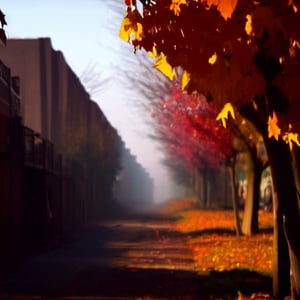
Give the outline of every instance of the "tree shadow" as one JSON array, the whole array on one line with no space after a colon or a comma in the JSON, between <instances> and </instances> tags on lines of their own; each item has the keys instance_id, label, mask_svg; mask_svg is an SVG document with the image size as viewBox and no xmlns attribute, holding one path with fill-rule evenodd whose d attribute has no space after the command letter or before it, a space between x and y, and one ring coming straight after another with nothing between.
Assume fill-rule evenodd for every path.
<instances>
[{"instance_id":1,"label":"tree shadow","mask_svg":"<svg viewBox=\"0 0 300 300\"><path fill-rule=\"evenodd\" d=\"M219 272L212 271L208 274L204 274L200 275L195 272L189 271L162 269L124 268L117 268L113 267L101 268L92 265L83 269L74 276L72 281L58 289L50 285L44 286L24 286L6 292L18 295L39 295L42 297L51 297L52 300L70 296L83 297L107 297L110 299L132 299L149 299L153 298L178 300L181 299L198 300L217 299L232 300L237 299L238 293L249 296L255 293L271 294L272 290L272 281L270 277L248 270L235 270Z\"/></svg>"},{"instance_id":2,"label":"tree shadow","mask_svg":"<svg viewBox=\"0 0 300 300\"><path fill-rule=\"evenodd\" d=\"M233 229L222 227L218 227L216 228L207 228L200 230L192 231L185 233L187 235L193 237L200 237L206 235L211 235L230 236L236 236L236 231ZM255 233L253 233L253 236L259 234L272 234L273 232L273 228L269 227L267 228L265 228L259 229L259 231Z\"/></svg>"},{"instance_id":3,"label":"tree shadow","mask_svg":"<svg viewBox=\"0 0 300 300\"><path fill-rule=\"evenodd\" d=\"M105 276L99 270L95 269L86 270L79 274L72 284L71 289L65 293L74 293L78 295L88 295L90 294L111 297L131 296L136 297L146 296L167 299L196 299L200 300L205 299L236 299L239 293L250 297L254 293L272 294L272 282L271 278L253 271L236 269L236 270L217 272L213 271L205 275L200 275L190 271L157 269L123 269L111 268L105 271Z\"/></svg>"},{"instance_id":4,"label":"tree shadow","mask_svg":"<svg viewBox=\"0 0 300 300\"><path fill-rule=\"evenodd\" d=\"M274 231L273 227L266 227L268 228L264 228L258 229L260 230L256 233L261 234L273 234L273 229Z\"/></svg>"},{"instance_id":5,"label":"tree shadow","mask_svg":"<svg viewBox=\"0 0 300 300\"><path fill-rule=\"evenodd\" d=\"M199 237L205 235L218 235L223 236L221 235L232 236L236 236L236 231L233 229L225 228L221 228L221 227L219 228L208 228L200 230L188 232L188 233L185 234L192 237Z\"/></svg>"},{"instance_id":6,"label":"tree shadow","mask_svg":"<svg viewBox=\"0 0 300 300\"><path fill-rule=\"evenodd\" d=\"M235 270L215 271L211 271L206 280L202 281L202 287L206 294L212 295L215 297L222 297L225 295L236 297L238 292L249 296L255 293L261 292L262 293L272 295L272 277L257 272L244 269L233 269Z\"/></svg>"},{"instance_id":7,"label":"tree shadow","mask_svg":"<svg viewBox=\"0 0 300 300\"><path fill-rule=\"evenodd\" d=\"M56 299L73 296L110 297L109 299L143 299L155 297L161 299L194 299L198 300L215 299L236 299L239 291L246 296L256 292L271 294L272 288L272 281L270 277L248 270L237 269L223 272L212 271L208 273L198 274L192 269L176 269L164 258L164 268L160 263L160 257L156 254L158 247L162 247L171 257L174 251L183 264L189 264L189 255L180 251L186 251L181 239L184 234L163 226L159 230L159 236L157 236L156 226L151 228L153 222L166 219L155 215L141 218L133 218L133 223L124 224L119 220L113 225L108 226L96 224L88 227L77 240L41 257L37 257L32 263L27 265L19 274L15 274L3 287L1 298L1 283L0 287L0 299L4 299L2 294L39 295ZM227 228L211 228L187 234L200 236L206 234L235 235L234 231ZM135 263L138 258L141 262L148 257L153 262L142 267ZM124 259L119 267L112 263L119 259ZM156 244L163 238L167 238L166 243ZM143 249L141 253L135 252L139 249ZM134 260L131 267L130 259ZM144 229L135 230L141 226ZM134 253L129 256L131 249Z\"/></svg>"}]
</instances>

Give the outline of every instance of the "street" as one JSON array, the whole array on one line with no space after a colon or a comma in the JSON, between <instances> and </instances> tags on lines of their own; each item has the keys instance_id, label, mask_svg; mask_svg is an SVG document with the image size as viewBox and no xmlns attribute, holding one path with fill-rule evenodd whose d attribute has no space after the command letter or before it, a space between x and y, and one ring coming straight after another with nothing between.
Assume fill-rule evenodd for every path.
<instances>
[{"instance_id":1,"label":"street","mask_svg":"<svg viewBox=\"0 0 300 300\"><path fill-rule=\"evenodd\" d=\"M107 221L103 221L89 225L81 236L75 241L65 244L57 249L26 261L16 269L2 278L0 284L0 299L127 299L202 299L200 290L199 279L194 270L194 263L191 251L187 245L185 236L171 229L174 220L166 218L158 214L151 213L140 216L129 216Z\"/></svg>"}]
</instances>

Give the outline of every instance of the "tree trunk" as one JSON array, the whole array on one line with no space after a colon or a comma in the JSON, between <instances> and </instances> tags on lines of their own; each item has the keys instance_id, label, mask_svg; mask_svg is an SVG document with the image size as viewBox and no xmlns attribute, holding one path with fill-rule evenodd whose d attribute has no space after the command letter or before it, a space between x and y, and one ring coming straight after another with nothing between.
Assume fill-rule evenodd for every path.
<instances>
[{"instance_id":1,"label":"tree trunk","mask_svg":"<svg viewBox=\"0 0 300 300\"><path fill-rule=\"evenodd\" d=\"M224 192L222 192L223 186L222 187L223 179L223 175L221 170L216 170L210 169L210 174L209 179L210 183L209 194L209 206L211 209L220 207L220 199L224 197Z\"/></svg>"},{"instance_id":2,"label":"tree trunk","mask_svg":"<svg viewBox=\"0 0 300 300\"><path fill-rule=\"evenodd\" d=\"M192 181L191 179L193 188L193 194L195 197L198 204L199 204L198 187L198 173L197 175L198 171L197 168L194 168L192 176Z\"/></svg>"},{"instance_id":3,"label":"tree trunk","mask_svg":"<svg viewBox=\"0 0 300 300\"><path fill-rule=\"evenodd\" d=\"M206 174L207 190L206 207L204 208L209 209L211 208L211 199L212 195L211 190L212 181L211 180L211 170L209 169L207 169Z\"/></svg>"},{"instance_id":4,"label":"tree trunk","mask_svg":"<svg viewBox=\"0 0 300 300\"><path fill-rule=\"evenodd\" d=\"M293 224L299 226L300 225L298 208L296 191L291 164L289 157L289 152L286 145L282 140L276 141L272 138L268 139L268 132L266 126L268 118L266 103L264 97L257 97L255 100L259 114L254 110L252 106L245 106L240 110L241 114L254 124L258 131L262 134L264 141L268 157L272 175L273 187L273 201L274 223L273 256L273 292L275 297L282 299L291 293L290 278L290 262L292 253L299 250L294 250L289 252L287 240L293 241L289 246L290 249L295 249L294 244L298 244L297 239L291 237L293 229L297 228L289 225ZM295 258L291 268L297 276L300 267L297 263ZM286 238L284 233L283 216L285 216ZM298 278L298 286L300 283L300 278ZM299 286L297 292L299 295Z\"/></svg>"},{"instance_id":5,"label":"tree trunk","mask_svg":"<svg viewBox=\"0 0 300 300\"><path fill-rule=\"evenodd\" d=\"M247 154L248 173L247 176L247 195L244 210L244 216L242 226L242 230L243 234L248 235L258 232L258 212L259 206L260 186L262 171L263 170L262 163L258 160L256 155Z\"/></svg>"},{"instance_id":6,"label":"tree trunk","mask_svg":"<svg viewBox=\"0 0 300 300\"><path fill-rule=\"evenodd\" d=\"M203 199L202 204L203 202L203 208L205 209L207 208L208 198L208 188L209 190L208 183L208 175L207 168L204 168L203 171L202 175L203 177Z\"/></svg>"},{"instance_id":7,"label":"tree trunk","mask_svg":"<svg viewBox=\"0 0 300 300\"><path fill-rule=\"evenodd\" d=\"M242 232L241 230L239 214L238 203L238 197L237 188L235 182L236 177L235 170L235 166L234 164L230 164L229 168L230 180L230 184L232 192L231 195L232 195L233 213L234 211L235 224L236 234L238 237L241 236Z\"/></svg>"},{"instance_id":8,"label":"tree trunk","mask_svg":"<svg viewBox=\"0 0 300 300\"><path fill-rule=\"evenodd\" d=\"M253 208L251 222L251 232L256 234L259 230L258 213L259 209L260 191L260 186L262 175L263 170L263 166L261 162L257 160L256 159L254 166L254 174L253 201Z\"/></svg>"},{"instance_id":9,"label":"tree trunk","mask_svg":"<svg viewBox=\"0 0 300 300\"><path fill-rule=\"evenodd\" d=\"M287 240L288 240L289 251L291 268L291 289L292 295L294 299L300 299L300 292L299 294L300 288L300 245L299 238L297 238L296 233L297 229L296 228L300 225L295 223L296 227L290 229L291 233L289 234L293 234L293 239L295 239L294 245L289 242L288 226L292 226L286 223L286 219L284 219L284 226ZM300 164L299 165L300 159L300 148L295 146L291 153L293 174L294 176L295 186L297 194L298 212L298 220L299 218L299 214L300 204L299 200L300 194L299 195L300 187L300 172L299 168ZM294 251L290 251L293 247Z\"/></svg>"},{"instance_id":10,"label":"tree trunk","mask_svg":"<svg viewBox=\"0 0 300 300\"><path fill-rule=\"evenodd\" d=\"M194 173L194 193L196 197L197 204L200 208L201 206L201 178L200 173L198 169L199 168L195 168Z\"/></svg>"},{"instance_id":11,"label":"tree trunk","mask_svg":"<svg viewBox=\"0 0 300 300\"><path fill-rule=\"evenodd\" d=\"M293 150L291 151L292 157L292 163L293 171L295 182L296 187L297 191L298 203L298 207L300 207L300 168L299 170L300 164L300 147L293 147Z\"/></svg>"},{"instance_id":12,"label":"tree trunk","mask_svg":"<svg viewBox=\"0 0 300 300\"><path fill-rule=\"evenodd\" d=\"M296 188L294 178L293 170L290 159L289 151L287 146L282 140L278 141L265 137L265 143L271 169L273 182L273 193L274 225L273 278L273 285L274 295L280 299L282 299L292 291L294 295L295 299L300 299L300 241L297 231L300 224L299 209L298 205ZM290 270L292 277L290 281Z\"/></svg>"},{"instance_id":13,"label":"tree trunk","mask_svg":"<svg viewBox=\"0 0 300 300\"><path fill-rule=\"evenodd\" d=\"M188 174L189 178L187 183L183 185L183 195L186 197L190 197L194 196L195 192L194 175L195 177L194 172L191 172Z\"/></svg>"},{"instance_id":14,"label":"tree trunk","mask_svg":"<svg viewBox=\"0 0 300 300\"><path fill-rule=\"evenodd\" d=\"M244 210L244 216L243 220L242 229L243 234L250 235L253 233L257 233L259 228L258 223L259 197L260 199L260 185L263 168L263 163L258 159L256 147L250 148L249 146L249 151L247 155L248 174L247 179L247 187L248 185L247 194Z\"/></svg>"},{"instance_id":15,"label":"tree trunk","mask_svg":"<svg viewBox=\"0 0 300 300\"><path fill-rule=\"evenodd\" d=\"M247 190L246 199L244 205L244 213L242 227L242 233L246 235L251 235L251 228L253 209L254 189L254 182L255 174L254 169L253 162L250 155L248 153L247 156L247 164L248 168L247 173Z\"/></svg>"}]
</instances>

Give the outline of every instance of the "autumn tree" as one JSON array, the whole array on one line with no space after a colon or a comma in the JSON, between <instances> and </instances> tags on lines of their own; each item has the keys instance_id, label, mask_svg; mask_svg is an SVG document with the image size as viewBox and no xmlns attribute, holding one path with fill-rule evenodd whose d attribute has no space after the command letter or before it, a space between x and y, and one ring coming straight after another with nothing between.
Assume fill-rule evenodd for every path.
<instances>
[{"instance_id":1,"label":"autumn tree","mask_svg":"<svg viewBox=\"0 0 300 300\"><path fill-rule=\"evenodd\" d=\"M132 57L124 57L124 61L126 61L126 65L133 65L134 63L138 66L129 70L119 67L119 79L125 90L135 90L136 94L130 96L131 101L134 101L136 106L140 108L143 114L153 110L157 113L161 113L162 104L165 98L171 96L175 90L173 82L159 72L152 72L153 66L153 62L149 56L142 52L137 52L134 62ZM242 228L242 232L248 235L258 231L258 216L260 184L261 173L265 165L257 154L257 140L260 136L251 124L241 117L237 117L234 123L231 123L230 129L234 136L234 140L233 151L237 153L241 151L248 153L248 181L249 193L247 193L247 200L244 209ZM200 181L198 177L198 172L194 171L193 181L195 190L198 190L198 197L202 189L198 185ZM210 169L207 176L216 182L221 175L217 171ZM157 128L164 123L156 122L155 118L151 118L149 121L151 127ZM163 137L153 136L151 133L151 137L156 141L163 144L168 141ZM191 109L188 101L176 101L185 109ZM235 190L235 198L231 200L237 201L238 195L237 191L238 187L237 184L233 184L231 188ZM218 195L208 195L205 191L206 198L218 199ZM236 159L230 161L230 168L234 167ZM224 201L232 196L225 193ZM177 96L173 95L175 98L183 92L177 89ZM169 166L172 172L172 166L176 168L174 165ZM235 175L231 180L236 181ZM225 186L220 189L219 190L225 189ZM229 173L234 172L232 169ZM209 199L205 202L211 201Z\"/></svg>"},{"instance_id":2,"label":"autumn tree","mask_svg":"<svg viewBox=\"0 0 300 300\"><path fill-rule=\"evenodd\" d=\"M300 124L298 120L300 91L298 87L300 82L300 33L298 29L300 24L299 0L267 1L259 1L245 0L241 1L161 0L140 0L142 7L142 15L138 10L137 3L133 0L127 0L127 13L121 26L120 36L127 41L131 41L135 49L143 48L156 59L155 66L167 75L170 79L174 79L174 70L179 67L183 69L182 76L183 88L190 92L195 91L201 92L209 102L213 102L221 109L226 104L238 111L245 118L254 125L264 140L272 174L274 194L273 201L275 219L274 228L274 263L273 276L274 294L281 299L290 292L295 299L300 299L300 241L294 230L300 226L299 206L297 189L299 174L299 152L295 150L295 144L299 145ZM288 264L284 259L288 254L289 258ZM222 111L225 120L227 111Z\"/></svg>"},{"instance_id":3,"label":"autumn tree","mask_svg":"<svg viewBox=\"0 0 300 300\"><path fill-rule=\"evenodd\" d=\"M238 216L237 194L235 186L234 161L232 158L235 154L232 147L232 136L230 131L225 129L216 121L217 111L213 105L208 105L203 96L198 94L190 95L182 92L178 85L174 84L171 93L153 107L154 111L153 116L156 121L154 125L157 133L161 138L165 145L165 150L169 157L175 161L180 162L189 170L194 174L194 188L200 207L207 208L211 204L211 200L221 199L223 197L217 192L223 190L217 187L217 182L216 178L221 178L222 172L224 174L224 165L229 165L232 172L231 189L232 202L235 214L236 228L237 235L241 234L239 214ZM223 180L218 181L223 183Z\"/></svg>"},{"instance_id":4,"label":"autumn tree","mask_svg":"<svg viewBox=\"0 0 300 300\"><path fill-rule=\"evenodd\" d=\"M241 160L245 173L246 171L247 190L246 197L244 200L244 210L242 228L243 234L250 235L253 233L257 233L259 229L258 219L258 215L260 196L260 187L262 175L263 172L268 165L267 158L265 154L264 147L261 136L257 131L252 124L238 114L236 114L235 121L229 124L234 136L234 146L235 150L238 154L237 165Z\"/></svg>"}]
</instances>

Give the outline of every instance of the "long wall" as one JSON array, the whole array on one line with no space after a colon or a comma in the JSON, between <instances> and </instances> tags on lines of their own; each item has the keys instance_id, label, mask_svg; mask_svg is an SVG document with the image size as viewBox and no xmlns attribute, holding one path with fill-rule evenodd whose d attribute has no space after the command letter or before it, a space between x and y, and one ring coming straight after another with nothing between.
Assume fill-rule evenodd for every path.
<instances>
[{"instance_id":1,"label":"long wall","mask_svg":"<svg viewBox=\"0 0 300 300\"><path fill-rule=\"evenodd\" d=\"M66 142L65 137L69 134L67 130L81 124L87 110L85 104L91 100L87 93L77 77L68 65L62 53L53 49L49 38L40 38L38 39L8 39L6 47L0 47L0 58L11 70L12 75L18 75L21 79L20 96L22 100L21 105L21 114L24 124L55 144L58 151L63 152Z\"/></svg>"},{"instance_id":2,"label":"long wall","mask_svg":"<svg viewBox=\"0 0 300 300\"><path fill-rule=\"evenodd\" d=\"M8 40L7 47L0 48L0 57L3 61L1 74L7 79L0 78L0 202L0 238L2 246L0 250L0 264L4 262L9 254L14 257L13 253L25 253L38 250L57 240L63 239L67 233L88 221L102 216L113 202L112 187L120 165L119 155L121 142L116 130L112 127L97 104L93 102L74 73L67 64L61 52L53 50L49 39L28 40ZM19 92L18 101L14 100L15 92L12 88L14 82ZM20 76L20 80L13 80L15 75Z\"/></svg>"},{"instance_id":3,"label":"long wall","mask_svg":"<svg viewBox=\"0 0 300 300\"><path fill-rule=\"evenodd\" d=\"M17 255L21 246L22 228L22 197L21 192L23 171L22 164L22 154L17 150L22 147L20 138L22 134L20 129L19 108L20 100L17 93L17 87L12 83L16 82L11 76L9 69L0 60L0 240L1 244L0 251L0 269L12 257Z\"/></svg>"}]
</instances>

